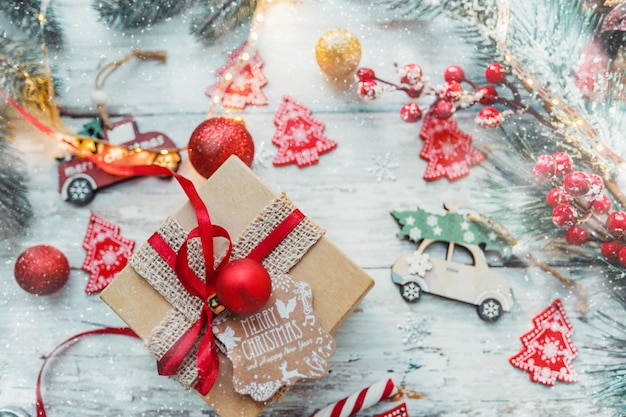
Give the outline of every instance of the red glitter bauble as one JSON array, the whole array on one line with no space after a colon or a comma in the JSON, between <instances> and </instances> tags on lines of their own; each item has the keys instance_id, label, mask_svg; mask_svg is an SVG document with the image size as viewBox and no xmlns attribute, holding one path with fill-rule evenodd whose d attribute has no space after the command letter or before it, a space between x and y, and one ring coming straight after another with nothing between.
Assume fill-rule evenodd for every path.
<instances>
[{"instance_id":1,"label":"red glitter bauble","mask_svg":"<svg viewBox=\"0 0 626 417\"><path fill-rule=\"evenodd\" d=\"M227 309L235 314L251 314L258 311L265 305L269 298L271 293L271 279L266 269L258 262L247 258L243 258L230 262L219 271L215 282L215 288L217 297L220 303Z\"/></svg>"},{"instance_id":2,"label":"red glitter bauble","mask_svg":"<svg viewBox=\"0 0 626 417\"><path fill-rule=\"evenodd\" d=\"M246 165L251 166L254 156L254 143L251 136L243 122L224 117L215 117L206 120L196 127L192 134L188 144L189 161L202 177L208 178L232 155L238 156Z\"/></svg>"},{"instance_id":3,"label":"red glitter bauble","mask_svg":"<svg viewBox=\"0 0 626 417\"><path fill-rule=\"evenodd\" d=\"M54 247L47 245L38 245L29 248L20 254L16 261L14 269L15 279L22 289L34 295L49 295L61 289L65 284L69 277L70 269L68 261L65 255L59 250Z\"/></svg>"}]
</instances>

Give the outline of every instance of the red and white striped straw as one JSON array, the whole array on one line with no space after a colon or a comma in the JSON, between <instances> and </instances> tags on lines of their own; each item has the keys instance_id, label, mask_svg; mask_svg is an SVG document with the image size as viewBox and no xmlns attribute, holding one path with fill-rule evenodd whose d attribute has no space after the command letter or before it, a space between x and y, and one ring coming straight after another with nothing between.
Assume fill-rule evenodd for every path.
<instances>
[{"instance_id":1,"label":"red and white striped straw","mask_svg":"<svg viewBox=\"0 0 626 417\"><path fill-rule=\"evenodd\" d=\"M397 392L397 388L390 378L378 382L335 403L329 405L311 415L310 417L347 417L352 416L362 410L372 406L377 403L392 396Z\"/></svg>"}]
</instances>

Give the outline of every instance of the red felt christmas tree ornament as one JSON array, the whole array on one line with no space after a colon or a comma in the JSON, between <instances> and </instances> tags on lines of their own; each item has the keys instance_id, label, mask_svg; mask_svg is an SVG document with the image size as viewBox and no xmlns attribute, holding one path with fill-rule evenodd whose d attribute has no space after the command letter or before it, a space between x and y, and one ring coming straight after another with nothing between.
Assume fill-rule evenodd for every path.
<instances>
[{"instance_id":1,"label":"red felt christmas tree ornament","mask_svg":"<svg viewBox=\"0 0 626 417\"><path fill-rule=\"evenodd\" d=\"M20 287L31 294L38 295L49 295L61 289L66 283L69 277L70 270L69 263L65 255L58 249L52 246L46 245L38 245L29 248L22 252L18 257L15 264L14 271L15 278Z\"/></svg>"},{"instance_id":2,"label":"red felt christmas tree ornament","mask_svg":"<svg viewBox=\"0 0 626 417\"><path fill-rule=\"evenodd\" d=\"M254 158L254 143L250 134L242 121L224 117L214 117L206 120L196 127L192 134L188 144L189 159L194 168L205 178L209 177L232 155L238 156L246 165L251 166Z\"/></svg>"}]
</instances>

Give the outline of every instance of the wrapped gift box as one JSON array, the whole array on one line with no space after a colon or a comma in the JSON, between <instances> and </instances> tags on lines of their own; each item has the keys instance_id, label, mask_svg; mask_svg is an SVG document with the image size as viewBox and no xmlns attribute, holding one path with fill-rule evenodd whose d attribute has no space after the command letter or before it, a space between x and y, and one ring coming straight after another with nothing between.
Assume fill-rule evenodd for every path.
<instances>
[{"instance_id":1,"label":"wrapped gift box","mask_svg":"<svg viewBox=\"0 0 626 417\"><path fill-rule=\"evenodd\" d=\"M322 237L289 272L294 279L307 282L312 288L314 309L322 328L331 333L337 329L373 285L373 280L326 237ZM279 195L260 179L236 157L231 157L218 171L214 173L198 191L210 213L213 223L224 227L235 240L263 209ZM101 297L144 341L148 340L152 332L173 307L129 265L115 279L102 293ZM222 417L255 417L267 406L268 402L259 402L246 395L240 395L235 391L232 381L232 367L228 358L220 353L219 376L211 391L203 399ZM195 211L188 201L173 217L187 232L197 226Z\"/></svg>"}]
</instances>

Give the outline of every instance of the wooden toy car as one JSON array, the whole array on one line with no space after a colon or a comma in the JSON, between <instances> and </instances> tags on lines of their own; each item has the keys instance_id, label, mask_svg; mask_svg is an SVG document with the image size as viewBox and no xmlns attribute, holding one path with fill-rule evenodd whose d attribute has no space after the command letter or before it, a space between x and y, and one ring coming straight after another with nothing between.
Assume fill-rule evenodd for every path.
<instances>
[{"instance_id":1,"label":"wooden toy car","mask_svg":"<svg viewBox=\"0 0 626 417\"><path fill-rule=\"evenodd\" d=\"M423 239L414 253L402 255L394 262L391 273L392 281L400 286L400 292L403 299L409 302L416 302L420 297L422 291L471 304L476 305L478 314L481 319L490 322L494 322L499 319L503 311L508 312L514 303L510 288L503 276L489 269L484 253L478 245L465 244L427 239Z\"/></svg>"},{"instance_id":2,"label":"wooden toy car","mask_svg":"<svg viewBox=\"0 0 626 417\"><path fill-rule=\"evenodd\" d=\"M159 132L139 132L134 118L127 117L113 124L113 129L102 129L103 139L99 140L87 138L80 138L80 146L85 149L95 154L101 155L106 162L119 162L125 165L149 165L153 164L167 167L174 171L178 169L181 159L174 143L169 137ZM59 185L59 191L63 199L71 203L79 205L87 204L93 199L97 190L130 178L126 176L117 176L106 173L92 162L86 159L75 156L68 161L58 165ZM109 140L115 136L125 138L125 142L115 145Z\"/></svg>"}]
</instances>

